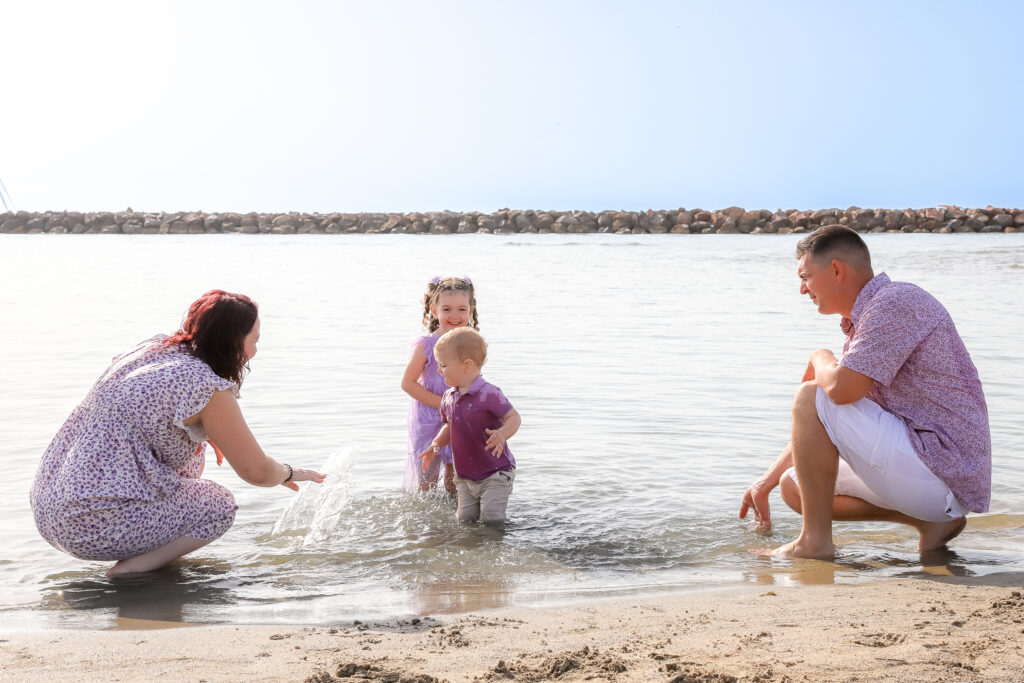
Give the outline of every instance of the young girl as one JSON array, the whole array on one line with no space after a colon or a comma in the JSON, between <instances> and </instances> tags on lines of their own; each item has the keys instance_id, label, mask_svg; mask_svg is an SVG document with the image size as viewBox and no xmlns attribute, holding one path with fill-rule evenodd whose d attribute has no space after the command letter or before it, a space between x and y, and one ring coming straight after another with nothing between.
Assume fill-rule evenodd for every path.
<instances>
[{"instance_id":1,"label":"young girl","mask_svg":"<svg viewBox=\"0 0 1024 683\"><path fill-rule=\"evenodd\" d=\"M440 468L444 469L444 487L449 494L456 495L451 447L441 449L437 458L424 470L418 457L430 444L442 426L439 410L442 395L448 387L438 371L438 367L433 351L434 345L440 336L452 329L468 326L478 330L478 321L473 284L468 278L449 277L443 278L434 277L430 282L424 297L423 325L428 332L414 341L409 362L402 377L402 389L412 397L408 418L408 448L403 485L407 491L427 491L436 487Z\"/></svg>"}]
</instances>

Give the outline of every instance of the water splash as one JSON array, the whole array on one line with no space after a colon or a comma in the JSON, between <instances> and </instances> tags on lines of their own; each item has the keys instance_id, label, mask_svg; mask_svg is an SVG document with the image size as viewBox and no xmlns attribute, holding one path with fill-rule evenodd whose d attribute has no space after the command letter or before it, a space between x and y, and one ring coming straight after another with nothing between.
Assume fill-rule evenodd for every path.
<instances>
[{"instance_id":1,"label":"water splash","mask_svg":"<svg viewBox=\"0 0 1024 683\"><path fill-rule=\"evenodd\" d=\"M339 446L319 469L328 476L322 485L304 485L292 502L282 513L275 523L271 533L275 535L284 533L305 531L302 543L304 547L319 543L330 537L333 530L342 517L342 513L351 501L350 487L352 470L358 458L358 450L352 446Z\"/></svg>"}]
</instances>

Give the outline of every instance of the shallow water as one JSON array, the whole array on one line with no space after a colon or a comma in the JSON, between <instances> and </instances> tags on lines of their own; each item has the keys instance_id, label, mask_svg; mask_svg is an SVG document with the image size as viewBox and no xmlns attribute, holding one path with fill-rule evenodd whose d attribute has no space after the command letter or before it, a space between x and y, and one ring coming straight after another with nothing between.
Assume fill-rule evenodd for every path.
<instances>
[{"instance_id":1,"label":"shallow water","mask_svg":"<svg viewBox=\"0 0 1024 683\"><path fill-rule=\"evenodd\" d=\"M469 610L511 604L549 604L618 594L756 584L847 582L929 574L972 575L1024 571L1024 429L1021 425L1024 323L1014 309L1024 287L1024 235L867 235L877 270L925 286L949 308L981 374L990 410L994 453L992 513L973 517L953 552L919 557L909 530L889 525L837 524L838 563L767 558L749 552L789 541L800 521L774 496L776 529L770 537L756 533L736 517L740 494L775 457L787 438L789 401L811 350L842 345L837 317L821 317L798 291L793 250L797 236L648 236L472 235L458 236L0 236L0 356L5 389L0 394L0 516L0 607L6 624L108 625L189 622L333 623L372 616ZM234 526L224 537L170 568L143 579L111 582L101 577L106 565L76 560L53 549L34 530L27 494L40 455L59 426L114 354L153 334L173 331L190 300L213 287L245 292L261 304L262 339L241 399L247 419L266 451L282 461L329 470L328 484L300 492L250 487L210 459L206 475L231 489L240 505ZM400 490L408 397L398 388L410 341L419 333L422 287L432 274L471 274L478 290L481 329L491 344L484 376L501 387L523 417L523 428L509 443L520 465L506 529L457 525L452 504L442 496L409 495Z\"/></svg>"}]
</instances>

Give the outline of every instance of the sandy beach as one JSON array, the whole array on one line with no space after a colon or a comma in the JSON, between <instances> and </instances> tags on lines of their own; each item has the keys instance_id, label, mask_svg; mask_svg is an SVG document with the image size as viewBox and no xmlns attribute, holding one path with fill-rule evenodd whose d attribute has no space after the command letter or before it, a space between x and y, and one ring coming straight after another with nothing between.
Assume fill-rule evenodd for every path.
<instances>
[{"instance_id":1,"label":"sandy beach","mask_svg":"<svg viewBox=\"0 0 1024 683\"><path fill-rule=\"evenodd\" d=\"M96 681L304 681L363 680L424 683L436 681L760 681L1024 681L1024 600L1019 573L974 578L905 579L858 585L824 585L797 587L750 586L739 589L615 599L560 607L504 609L456 615L428 615L365 623L343 622L333 627L209 626L126 620L115 630L0 631L0 676L3 680L46 681L69 679Z\"/></svg>"}]
</instances>

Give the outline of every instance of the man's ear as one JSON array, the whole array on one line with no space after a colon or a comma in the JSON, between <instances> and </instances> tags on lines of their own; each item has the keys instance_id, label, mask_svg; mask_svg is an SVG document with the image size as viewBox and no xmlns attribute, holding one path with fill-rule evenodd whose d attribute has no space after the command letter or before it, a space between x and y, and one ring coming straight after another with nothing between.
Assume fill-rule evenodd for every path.
<instances>
[{"instance_id":1,"label":"man's ear","mask_svg":"<svg viewBox=\"0 0 1024 683\"><path fill-rule=\"evenodd\" d=\"M829 267L834 277L838 281L843 281L848 273L848 265L844 262L838 259L832 259L829 265Z\"/></svg>"}]
</instances>

